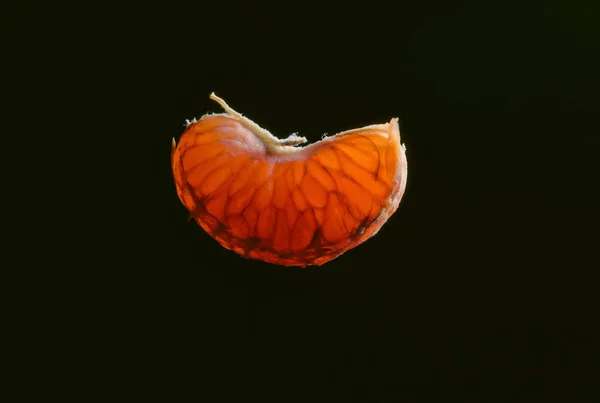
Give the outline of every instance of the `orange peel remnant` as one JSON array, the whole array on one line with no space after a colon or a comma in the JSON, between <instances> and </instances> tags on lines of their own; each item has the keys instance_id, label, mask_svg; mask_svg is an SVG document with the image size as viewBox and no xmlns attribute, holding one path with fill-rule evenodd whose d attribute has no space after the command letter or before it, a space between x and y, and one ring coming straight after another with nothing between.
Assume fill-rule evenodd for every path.
<instances>
[{"instance_id":1,"label":"orange peel remnant","mask_svg":"<svg viewBox=\"0 0 600 403\"><path fill-rule=\"evenodd\" d=\"M407 167L405 148L400 142L400 134L397 117L386 123L345 131L304 147L298 147L307 140L294 134L281 140L232 109L213 93L209 97L219 103L226 113L205 115L200 120L189 122L178 143L172 142L171 162L178 197L198 224L224 247L246 257L286 266L322 265L372 237L397 209L406 187Z\"/></svg>"}]
</instances>

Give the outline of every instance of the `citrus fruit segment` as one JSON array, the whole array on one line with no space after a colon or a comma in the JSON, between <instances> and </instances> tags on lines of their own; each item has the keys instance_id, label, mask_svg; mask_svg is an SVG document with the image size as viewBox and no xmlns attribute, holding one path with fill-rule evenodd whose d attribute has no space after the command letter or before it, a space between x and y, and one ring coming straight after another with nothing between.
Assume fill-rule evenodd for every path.
<instances>
[{"instance_id":1,"label":"citrus fruit segment","mask_svg":"<svg viewBox=\"0 0 600 403\"><path fill-rule=\"evenodd\" d=\"M345 131L304 147L298 146L307 140L294 134L281 140L232 109L213 93L210 97L221 105L226 113L205 115L198 121L189 122L178 143L172 142L171 162L178 197L198 224L223 246L243 256L285 266L322 265L372 237L397 209L406 187L407 167L405 148L400 142L399 126L396 117L387 123Z\"/></svg>"}]
</instances>

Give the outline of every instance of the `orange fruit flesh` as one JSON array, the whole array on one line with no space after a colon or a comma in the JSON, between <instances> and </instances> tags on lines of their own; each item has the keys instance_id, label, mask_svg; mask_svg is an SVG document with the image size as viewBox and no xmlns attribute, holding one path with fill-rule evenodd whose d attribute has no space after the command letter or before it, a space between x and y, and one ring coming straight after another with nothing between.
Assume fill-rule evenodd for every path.
<instances>
[{"instance_id":1,"label":"orange fruit flesh","mask_svg":"<svg viewBox=\"0 0 600 403\"><path fill-rule=\"evenodd\" d=\"M397 209L406 186L407 166L404 148L401 144L397 118L386 124L374 125L340 133L304 147L296 147L307 140L294 136L280 140L230 108L224 101L212 94L211 98L219 102L228 114L208 115L188 125L177 146L173 140L172 167L178 196L198 224L223 246L243 256L285 266L322 265L372 237Z\"/></svg>"}]
</instances>

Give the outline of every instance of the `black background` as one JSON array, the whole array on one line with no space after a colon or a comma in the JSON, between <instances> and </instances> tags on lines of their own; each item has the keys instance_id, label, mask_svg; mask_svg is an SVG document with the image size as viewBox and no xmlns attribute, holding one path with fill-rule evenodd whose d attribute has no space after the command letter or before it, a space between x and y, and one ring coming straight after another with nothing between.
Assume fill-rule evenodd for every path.
<instances>
[{"instance_id":1,"label":"black background","mask_svg":"<svg viewBox=\"0 0 600 403\"><path fill-rule=\"evenodd\" d=\"M595 306L597 260L598 168L599 137L595 116L598 90L597 23L585 6L557 2L410 4L396 6L261 4L146 5L134 10L112 9L104 20L88 27L94 9L75 19L77 27L93 33L78 62L95 72L82 80L80 89L103 87L96 95L116 143L134 143L127 156L126 192L103 193L103 197L123 213L102 242L116 244L118 252L81 257L79 275L70 279L70 287L95 296L93 304L74 320L91 320L83 348L96 356L80 362L98 371L88 392L111 390L117 384L134 397L147 393L180 402L182 394L201 401L243 401L272 397L278 401L381 402L453 401L592 401L599 374ZM402 138L407 147L408 185L399 209L375 237L322 267L285 268L245 259L223 248L192 221L176 194L170 167L170 140L183 132L185 120L221 110L208 96L213 91L237 110L280 137L297 132L313 141L340 131L399 118ZM77 32L66 30L62 36L76 42Z\"/></svg>"}]
</instances>

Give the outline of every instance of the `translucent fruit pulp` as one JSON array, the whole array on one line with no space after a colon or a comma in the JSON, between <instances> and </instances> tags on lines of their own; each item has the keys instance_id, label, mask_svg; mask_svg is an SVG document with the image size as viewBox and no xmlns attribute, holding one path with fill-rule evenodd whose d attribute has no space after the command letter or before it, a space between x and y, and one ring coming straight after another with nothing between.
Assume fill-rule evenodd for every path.
<instances>
[{"instance_id":1,"label":"translucent fruit pulp","mask_svg":"<svg viewBox=\"0 0 600 403\"><path fill-rule=\"evenodd\" d=\"M397 118L387 123L343 132L304 147L297 147L306 139L295 136L280 140L230 108L224 101L212 94L211 98L217 101L228 113L205 116L189 124L176 146L173 140L172 166L178 196L198 224L223 246L246 257L286 266L322 265L372 237L396 210L406 188L407 166L405 150L401 144Z\"/></svg>"}]
</instances>

